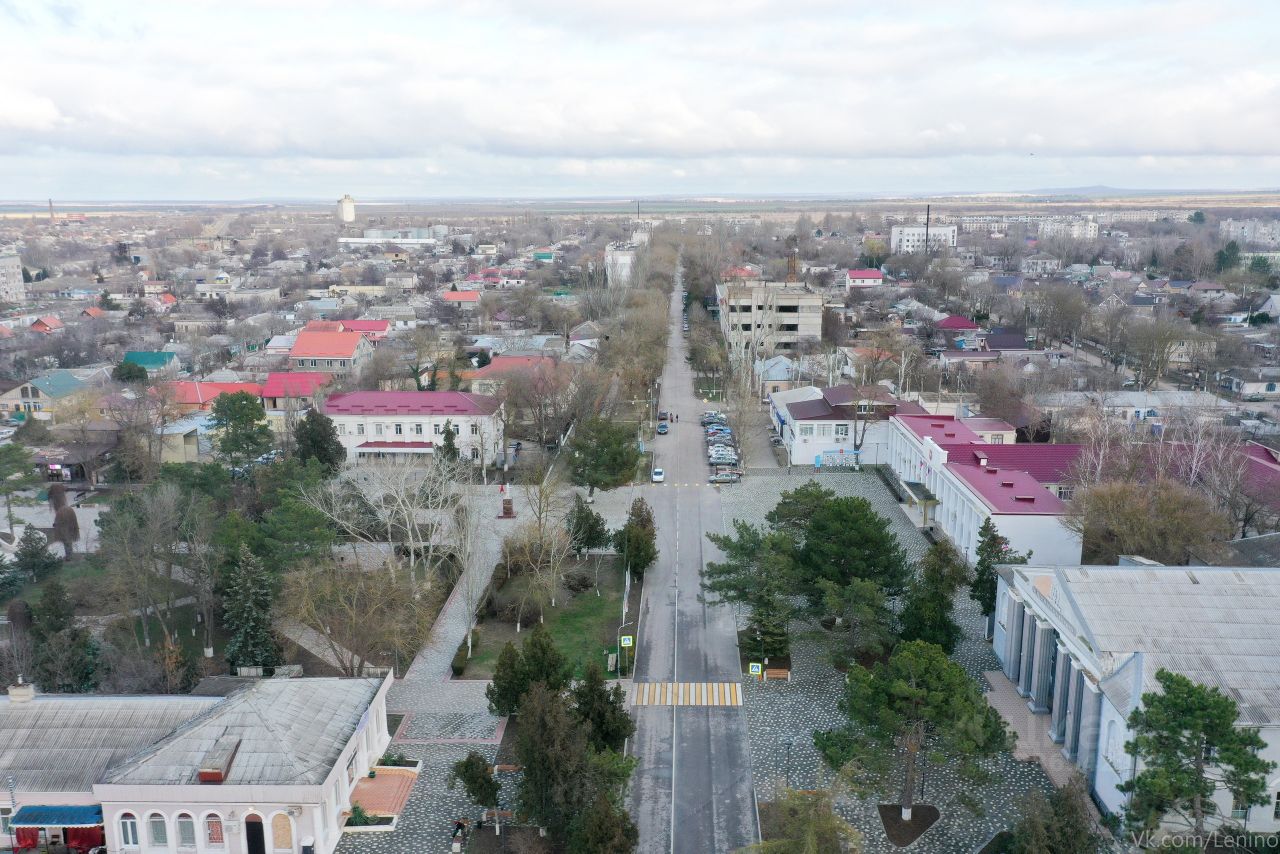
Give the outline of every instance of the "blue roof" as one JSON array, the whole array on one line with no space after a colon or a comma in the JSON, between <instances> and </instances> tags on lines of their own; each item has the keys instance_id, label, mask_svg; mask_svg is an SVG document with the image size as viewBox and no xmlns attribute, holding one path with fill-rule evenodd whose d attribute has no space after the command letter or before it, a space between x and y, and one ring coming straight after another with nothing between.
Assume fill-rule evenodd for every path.
<instances>
[{"instance_id":1,"label":"blue roof","mask_svg":"<svg viewBox=\"0 0 1280 854\"><path fill-rule=\"evenodd\" d=\"M31 385L39 389L44 396L51 398L60 398L70 394L85 386L85 383L68 370L64 369L58 369L31 380Z\"/></svg>"},{"instance_id":2,"label":"blue roof","mask_svg":"<svg viewBox=\"0 0 1280 854\"><path fill-rule=\"evenodd\" d=\"M10 826L17 827L90 827L103 825L103 816L101 806L93 805L28 806L24 805L11 817Z\"/></svg>"},{"instance_id":3,"label":"blue roof","mask_svg":"<svg viewBox=\"0 0 1280 854\"><path fill-rule=\"evenodd\" d=\"M121 361L136 364L149 370L163 369L172 361L177 358L177 354L173 352L159 351L127 351Z\"/></svg>"}]
</instances>

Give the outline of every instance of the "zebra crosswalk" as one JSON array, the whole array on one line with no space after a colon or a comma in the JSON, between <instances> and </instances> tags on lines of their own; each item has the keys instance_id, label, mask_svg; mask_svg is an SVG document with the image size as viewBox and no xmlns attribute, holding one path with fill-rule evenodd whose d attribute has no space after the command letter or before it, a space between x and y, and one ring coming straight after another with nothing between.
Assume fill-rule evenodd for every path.
<instances>
[{"instance_id":1,"label":"zebra crosswalk","mask_svg":"<svg viewBox=\"0 0 1280 854\"><path fill-rule=\"evenodd\" d=\"M737 682L653 682L649 683L633 683L629 700L633 706L742 706L741 684Z\"/></svg>"}]
</instances>

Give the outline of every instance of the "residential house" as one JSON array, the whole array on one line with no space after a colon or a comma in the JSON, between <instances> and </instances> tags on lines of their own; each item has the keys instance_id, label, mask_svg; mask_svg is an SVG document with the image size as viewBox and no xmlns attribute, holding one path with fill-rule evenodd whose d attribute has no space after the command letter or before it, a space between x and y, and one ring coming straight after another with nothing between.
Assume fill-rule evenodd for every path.
<instances>
[{"instance_id":1,"label":"residential house","mask_svg":"<svg viewBox=\"0 0 1280 854\"><path fill-rule=\"evenodd\" d=\"M1037 253L1021 259L1020 270L1024 275L1041 276L1048 275L1058 271L1061 267L1061 260L1046 253Z\"/></svg>"},{"instance_id":2,"label":"residential house","mask_svg":"<svg viewBox=\"0 0 1280 854\"><path fill-rule=\"evenodd\" d=\"M531 390L541 388L548 392L563 390L563 375L569 371L568 366L563 366L557 358L544 355L499 355L491 358L490 362L483 367L463 372L462 378L469 381L469 390L481 395L496 396L510 380L530 384Z\"/></svg>"},{"instance_id":3,"label":"residential house","mask_svg":"<svg viewBox=\"0 0 1280 854\"><path fill-rule=\"evenodd\" d=\"M812 465L816 467L836 467L883 464L887 462L890 437L889 417L899 413L924 413L917 405L894 399L884 387L877 385L862 387L839 385L824 388L808 387L770 396L771 413L791 465Z\"/></svg>"},{"instance_id":4,"label":"residential house","mask_svg":"<svg viewBox=\"0 0 1280 854\"><path fill-rule=\"evenodd\" d=\"M1122 558L1121 566L1045 565L1037 551L1033 565L1000 566L992 644L1005 676L1028 705L1015 724L1019 730L1047 734L1045 749L1061 744L1061 756L1079 771L1094 800L1107 815L1121 816L1132 797L1120 788L1144 769L1140 761L1124 749L1135 738L1128 722L1146 694L1160 690L1155 674L1164 669L1218 690L1236 702L1240 726L1254 730L1263 740L1260 758L1274 762L1280 759L1280 664L1268 641L1280 634L1280 570L1275 567L1164 566L1141 558ZM1217 789L1209 819L1210 828L1229 822L1263 835L1280 831L1280 778L1272 775L1266 780L1263 804L1248 806L1233 803L1228 791Z\"/></svg>"},{"instance_id":5,"label":"residential house","mask_svg":"<svg viewBox=\"0 0 1280 854\"><path fill-rule=\"evenodd\" d=\"M1257 368L1234 368L1216 373L1219 388L1228 391L1240 399L1252 401L1259 401L1280 398L1280 367L1259 367Z\"/></svg>"},{"instance_id":6,"label":"residential house","mask_svg":"<svg viewBox=\"0 0 1280 854\"><path fill-rule=\"evenodd\" d=\"M950 446L1013 444L1016 434L1012 426L994 419L975 419L973 430L966 420L946 416L910 415L892 417L887 461L923 525L947 536L967 559L974 560L980 526L989 518L1016 552L1034 551L1038 560L1056 564L1079 564L1082 543L1079 535L1062 524L1066 506L1062 500L1025 470L978 464L978 460Z\"/></svg>"},{"instance_id":7,"label":"residential house","mask_svg":"<svg viewBox=\"0 0 1280 854\"><path fill-rule=\"evenodd\" d=\"M793 389L805 384L799 378L799 370L795 360L787 355L778 355L770 358L757 360L753 367L758 386L759 395L763 401L772 394Z\"/></svg>"},{"instance_id":8,"label":"residential house","mask_svg":"<svg viewBox=\"0 0 1280 854\"><path fill-rule=\"evenodd\" d=\"M320 331L305 329L298 333L289 355L289 364L294 370L309 371L320 371L337 375L347 375L359 372L373 352L373 345L362 332L348 331Z\"/></svg>"},{"instance_id":9,"label":"residential house","mask_svg":"<svg viewBox=\"0 0 1280 854\"><path fill-rule=\"evenodd\" d=\"M944 332L975 332L981 328L980 325L968 318L957 315L949 315L939 320L935 323L935 328Z\"/></svg>"},{"instance_id":10,"label":"residential house","mask_svg":"<svg viewBox=\"0 0 1280 854\"><path fill-rule=\"evenodd\" d=\"M256 383L234 382L211 382L198 380L173 382L166 384L179 411L186 413L211 410L217 397L224 394L247 393L256 398L261 396L262 385Z\"/></svg>"},{"instance_id":11,"label":"residential house","mask_svg":"<svg viewBox=\"0 0 1280 854\"><path fill-rule=\"evenodd\" d=\"M194 463L208 460L213 450L214 429L210 422L208 412L195 410L184 417L163 425L157 431L160 441L160 463Z\"/></svg>"},{"instance_id":12,"label":"residential house","mask_svg":"<svg viewBox=\"0 0 1280 854\"><path fill-rule=\"evenodd\" d=\"M332 382L334 375L326 372L294 372L271 372L261 388L261 397L267 416L268 423L277 434L282 434L292 429L295 420L308 410L323 392L324 386Z\"/></svg>"},{"instance_id":13,"label":"residential house","mask_svg":"<svg viewBox=\"0 0 1280 854\"><path fill-rule=\"evenodd\" d=\"M464 312L473 312L479 307L481 295L479 291L471 290L461 290L457 291L444 291L440 293L440 298L444 304L457 307Z\"/></svg>"},{"instance_id":14,"label":"residential house","mask_svg":"<svg viewBox=\"0 0 1280 854\"><path fill-rule=\"evenodd\" d=\"M884 283L884 274L878 269L850 269L845 271L845 277L844 286L847 293L857 290L863 290L881 287Z\"/></svg>"},{"instance_id":15,"label":"residential house","mask_svg":"<svg viewBox=\"0 0 1280 854\"><path fill-rule=\"evenodd\" d=\"M0 394L0 417L26 418L31 417L41 420L55 420L59 403L72 398L77 393L90 389L102 389L110 381L110 370L102 367L73 369L57 369L15 386Z\"/></svg>"},{"instance_id":16,"label":"residential house","mask_svg":"<svg viewBox=\"0 0 1280 854\"><path fill-rule=\"evenodd\" d=\"M490 465L498 462L505 450L505 412L502 403L494 398L474 393L454 391L359 391L330 395L321 410L333 420L350 462L431 454L442 440L446 423L451 426L460 455L479 464Z\"/></svg>"},{"instance_id":17,"label":"residential house","mask_svg":"<svg viewBox=\"0 0 1280 854\"><path fill-rule=\"evenodd\" d=\"M145 369L149 378L168 377L176 376L180 369L180 361L177 353L169 351L129 351L124 354L122 361L134 364Z\"/></svg>"},{"instance_id":18,"label":"residential house","mask_svg":"<svg viewBox=\"0 0 1280 854\"><path fill-rule=\"evenodd\" d=\"M31 331L38 333L47 335L61 333L65 328L63 323L58 317L51 315L45 315L35 320L29 327Z\"/></svg>"}]
</instances>

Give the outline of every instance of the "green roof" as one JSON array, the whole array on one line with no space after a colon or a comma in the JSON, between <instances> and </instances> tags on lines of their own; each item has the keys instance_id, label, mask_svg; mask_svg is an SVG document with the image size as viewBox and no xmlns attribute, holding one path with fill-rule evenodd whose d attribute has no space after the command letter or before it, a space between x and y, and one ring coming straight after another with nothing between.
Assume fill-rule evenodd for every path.
<instances>
[{"instance_id":1,"label":"green roof","mask_svg":"<svg viewBox=\"0 0 1280 854\"><path fill-rule=\"evenodd\" d=\"M68 370L58 369L31 380L30 384L38 389L45 397L57 399L71 394L84 387L85 383Z\"/></svg>"},{"instance_id":2,"label":"green roof","mask_svg":"<svg viewBox=\"0 0 1280 854\"><path fill-rule=\"evenodd\" d=\"M150 371L161 370L169 366L169 364L177 359L177 353L162 351L129 351L124 356L122 361L136 364Z\"/></svg>"}]
</instances>

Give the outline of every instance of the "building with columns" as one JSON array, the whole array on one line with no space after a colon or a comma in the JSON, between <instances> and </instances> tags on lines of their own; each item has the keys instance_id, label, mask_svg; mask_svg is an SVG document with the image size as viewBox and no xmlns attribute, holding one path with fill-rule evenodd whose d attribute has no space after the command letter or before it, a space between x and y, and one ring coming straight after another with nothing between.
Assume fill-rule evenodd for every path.
<instances>
[{"instance_id":1,"label":"building with columns","mask_svg":"<svg viewBox=\"0 0 1280 854\"><path fill-rule=\"evenodd\" d=\"M992 642L1005 676L1026 700L1027 711L1080 772L1099 807L1112 815L1123 812L1128 798L1118 787L1141 769L1124 749L1133 736L1126 723L1145 693L1157 689L1156 673L1163 668L1221 690L1239 704L1240 726L1256 727L1266 743L1262 758L1280 762L1280 658L1274 651L1274 638L1280 635L1280 567L1163 566L1140 558L1126 558L1121 566L1001 566ZM1265 804L1246 806L1233 803L1226 793L1216 795L1218 814L1259 833L1280 831L1280 776L1269 778Z\"/></svg>"}]
</instances>

